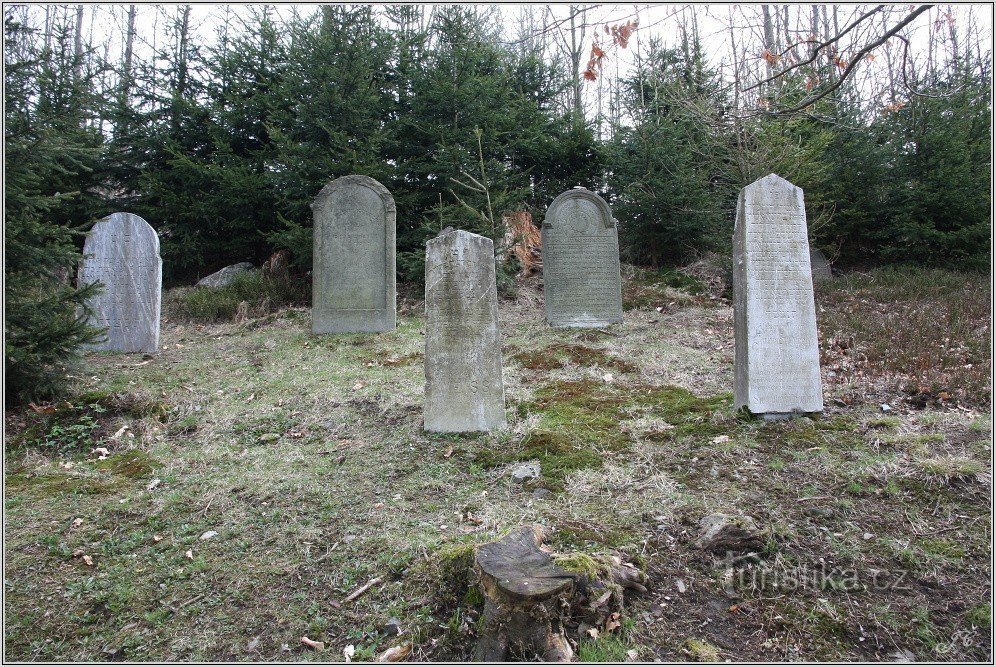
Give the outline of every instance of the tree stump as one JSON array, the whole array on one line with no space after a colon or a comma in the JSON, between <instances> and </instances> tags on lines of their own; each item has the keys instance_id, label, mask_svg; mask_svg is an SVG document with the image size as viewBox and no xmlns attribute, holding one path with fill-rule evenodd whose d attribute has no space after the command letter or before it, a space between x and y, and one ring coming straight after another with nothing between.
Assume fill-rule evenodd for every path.
<instances>
[{"instance_id":1,"label":"tree stump","mask_svg":"<svg viewBox=\"0 0 996 667\"><path fill-rule=\"evenodd\" d=\"M538 526L526 526L512 533L500 541L484 545L477 552L475 567L485 599L483 632L477 649L477 659L489 662L503 662L510 651L519 654L537 654L546 662L570 662L574 654L565 634L564 615L569 609L574 587L575 576L554 564L548 554L540 549L543 529Z\"/></svg>"}]
</instances>

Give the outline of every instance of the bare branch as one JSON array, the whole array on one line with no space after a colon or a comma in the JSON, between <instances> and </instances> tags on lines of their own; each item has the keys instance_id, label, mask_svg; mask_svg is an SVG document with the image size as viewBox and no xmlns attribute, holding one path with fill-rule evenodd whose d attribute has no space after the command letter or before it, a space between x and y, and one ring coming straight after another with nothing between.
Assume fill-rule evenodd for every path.
<instances>
[{"instance_id":1,"label":"bare branch","mask_svg":"<svg viewBox=\"0 0 996 667\"><path fill-rule=\"evenodd\" d=\"M884 43L894 36L903 28L932 7L932 5L924 5L917 8L890 30L874 41L868 44L856 53L837 81L830 86L814 95L808 97L796 105L787 109L769 112L772 115L785 115L800 111L822 99L840 87L854 69L870 51Z\"/></svg>"},{"instance_id":2,"label":"bare branch","mask_svg":"<svg viewBox=\"0 0 996 667\"><path fill-rule=\"evenodd\" d=\"M850 25L838 34L824 42L817 45L813 50L810 58L793 65L766 79L743 90L743 92L747 92L771 82L791 71L812 63L818 56L820 51L830 45L838 41L857 26L860 23L883 9L886 5L880 5L859 17ZM803 43L811 43L816 40L804 40L790 46L779 55L783 56L795 47Z\"/></svg>"},{"instance_id":3,"label":"bare branch","mask_svg":"<svg viewBox=\"0 0 996 667\"><path fill-rule=\"evenodd\" d=\"M938 95L932 95L915 90L909 83L907 73L908 52L910 46L909 41L905 36L896 35L904 43L903 58L901 72L904 86L908 92L915 96L930 99L943 99L951 96L961 91L965 87L962 85L946 94Z\"/></svg>"}]
</instances>

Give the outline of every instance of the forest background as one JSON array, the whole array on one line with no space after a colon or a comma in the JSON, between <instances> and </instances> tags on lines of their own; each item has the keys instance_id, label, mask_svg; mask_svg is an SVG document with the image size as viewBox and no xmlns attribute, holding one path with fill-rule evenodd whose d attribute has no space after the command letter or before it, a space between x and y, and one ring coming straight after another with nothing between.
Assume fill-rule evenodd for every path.
<instances>
[{"instance_id":1,"label":"forest background","mask_svg":"<svg viewBox=\"0 0 996 667\"><path fill-rule=\"evenodd\" d=\"M622 258L647 267L677 266L707 252L729 253L737 194L745 184L774 171L804 189L812 241L842 268L903 263L982 272L991 266L991 19L982 6L847 5L641 6L354 5L212 7L208 39L191 6L4 5L6 365L9 397L51 394L79 346L94 335L80 314L90 288L76 289L74 275L86 228L112 211L132 211L149 221L161 237L165 286L183 285L238 260L260 264L276 250L290 249L304 300L311 259L311 201L324 184L344 174L366 174L385 184L398 204L398 279L418 285L423 277L424 242L447 224L504 240L503 216L527 210L537 225L555 195L579 184L603 195L619 220Z\"/></svg>"}]
</instances>

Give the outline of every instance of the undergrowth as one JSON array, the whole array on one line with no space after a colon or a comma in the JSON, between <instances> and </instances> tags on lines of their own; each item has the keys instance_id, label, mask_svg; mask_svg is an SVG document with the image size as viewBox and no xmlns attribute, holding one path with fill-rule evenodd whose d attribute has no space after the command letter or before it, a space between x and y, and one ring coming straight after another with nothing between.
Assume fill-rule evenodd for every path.
<instances>
[{"instance_id":1,"label":"undergrowth","mask_svg":"<svg viewBox=\"0 0 996 667\"><path fill-rule=\"evenodd\" d=\"M305 304L310 301L310 286L298 280L267 276L260 271L249 271L237 274L229 285L218 288L205 287L175 288L164 295L164 313L169 319L206 323L232 320L238 317L261 317L286 306Z\"/></svg>"}]
</instances>

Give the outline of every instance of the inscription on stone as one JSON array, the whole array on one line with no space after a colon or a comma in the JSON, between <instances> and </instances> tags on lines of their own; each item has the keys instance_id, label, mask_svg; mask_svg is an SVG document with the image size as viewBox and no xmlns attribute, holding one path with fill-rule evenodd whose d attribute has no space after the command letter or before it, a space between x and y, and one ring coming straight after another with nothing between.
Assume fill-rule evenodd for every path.
<instances>
[{"instance_id":1,"label":"inscription on stone","mask_svg":"<svg viewBox=\"0 0 996 667\"><path fill-rule=\"evenodd\" d=\"M543 279L547 322L553 327L599 327L622 322L621 281L616 223L606 202L596 194L583 188L575 188L558 196L548 208L542 231Z\"/></svg>"},{"instance_id":2,"label":"inscription on stone","mask_svg":"<svg viewBox=\"0 0 996 667\"><path fill-rule=\"evenodd\" d=\"M396 267L395 260L396 211L394 201L388 190L376 180L366 176L353 175L339 178L325 186L312 204L314 219L313 286L313 333L356 332L378 332L392 330L396 325Z\"/></svg>"},{"instance_id":3,"label":"inscription on stone","mask_svg":"<svg viewBox=\"0 0 996 667\"><path fill-rule=\"evenodd\" d=\"M798 413L820 412L823 408L815 309L803 191L777 175L771 174L744 188L739 197L734 235L735 404L736 408L746 406L753 413L775 418Z\"/></svg>"},{"instance_id":4,"label":"inscription on stone","mask_svg":"<svg viewBox=\"0 0 996 667\"><path fill-rule=\"evenodd\" d=\"M488 431L506 426L493 243L490 239L461 230L444 233L427 242L425 302L426 313L424 422L426 431L443 432Z\"/></svg>"},{"instance_id":5,"label":"inscription on stone","mask_svg":"<svg viewBox=\"0 0 996 667\"><path fill-rule=\"evenodd\" d=\"M107 329L106 339L88 347L97 351L132 353L154 353L158 350L160 327L162 263L159 253L159 241L157 233L145 220L135 214L118 212L97 222L87 236L78 275L78 285L84 285L99 281L104 287L103 292L87 302L93 311L91 325Z\"/></svg>"}]
</instances>

